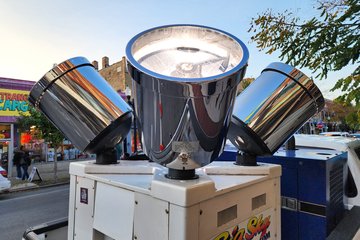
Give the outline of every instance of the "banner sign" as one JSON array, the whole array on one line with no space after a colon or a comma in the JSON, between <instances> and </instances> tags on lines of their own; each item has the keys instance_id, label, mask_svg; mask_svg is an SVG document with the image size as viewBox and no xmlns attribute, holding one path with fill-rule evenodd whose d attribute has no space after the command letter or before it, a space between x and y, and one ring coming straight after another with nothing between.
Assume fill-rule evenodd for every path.
<instances>
[{"instance_id":1,"label":"banner sign","mask_svg":"<svg viewBox=\"0 0 360 240\"><path fill-rule=\"evenodd\" d=\"M211 240L268 240L276 238L274 234L276 231L276 217L274 209L270 208L270 209L266 210L260 214L255 215L244 221L224 231L219 234Z\"/></svg>"},{"instance_id":2,"label":"banner sign","mask_svg":"<svg viewBox=\"0 0 360 240\"><path fill-rule=\"evenodd\" d=\"M23 113L27 116L29 114L28 109L29 105L28 104L28 99L29 91L18 90L10 89L1 89L0 87L0 116L20 116L19 112Z\"/></svg>"},{"instance_id":3,"label":"banner sign","mask_svg":"<svg viewBox=\"0 0 360 240\"><path fill-rule=\"evenodd\" d=\"M36 173L40 181L42 181L42 178L41 178L39 170L38 171L37 167L33 167L28 179L29 182L32 182L35 176Z\"/></svg>"}]
</instances>

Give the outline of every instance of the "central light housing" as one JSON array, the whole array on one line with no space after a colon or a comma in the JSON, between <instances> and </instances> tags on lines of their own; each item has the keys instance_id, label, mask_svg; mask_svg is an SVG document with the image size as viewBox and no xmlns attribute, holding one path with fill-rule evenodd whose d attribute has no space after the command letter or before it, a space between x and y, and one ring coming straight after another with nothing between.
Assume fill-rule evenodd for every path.
<instances>
[{"instance_id":1,"label":"central light housing","mask_svg":"<svg viewBox=\"0 0 360 240\"><path fill-rule=\"evenodd\" d=\"M151 29L136 35L128 44L126 50L129 72L133 80L133 90L135 102L135 108L141 128L143 149L150 159L169 168L168 177L185 179L196 177L194 169L207 165L215 159L222 153L230 121L237 86L244 76L249 55L246 46L237 38L227 33L217 29L195 25L171 25Z\"/></svg>"}]
</instances>

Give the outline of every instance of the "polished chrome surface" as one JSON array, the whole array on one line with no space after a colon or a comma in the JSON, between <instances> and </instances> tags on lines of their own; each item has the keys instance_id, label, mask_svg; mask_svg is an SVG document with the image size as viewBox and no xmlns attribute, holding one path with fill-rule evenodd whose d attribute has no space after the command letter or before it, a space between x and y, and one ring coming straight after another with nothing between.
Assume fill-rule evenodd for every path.
<instances>
[{"instance_id":1,"label":"polished chrome surface","mask_svg":"<svg viewBox=\"0 0 360 240\"><path fill-rule=\"evenodd\" d=\"M150 29L140 33L130 40L126 48L127 61L138 70L156 78L179 82L195 82L218 79L228 76L242 69L246 65L249 56L248 51L244 43L232 35L223 31L213 28L195 25L169 25Z\"/></svg>"},{"instance_id":2,"label":"polished chrome surface","mask_svg":"<svg viewBox=\"0 0 360 240\"><path fill-rule=\"evenodd\" d=\"M324 99L320 91L311 79L297 69L288 65L281 63L273 63L263 70L261 75L240 94L236 98L231 124L228 135L229 140L242 151L258 155L269 154L273 153L313 115L324 107Z\"/></svg>"},{"instance_id":3,"label":"polished chrome surface","mask_svg":"<svg viewBox=\"0 0 360 240\"><path fill-rule=\"evenodd\" d=\"M44 113L55 126L80 150L94 153L107 148L111 148L123 138L128 133L131 123L131 109L126 103L99 74L89 62L86 58L78 57L68 60L56 66L44 75L34 86L30 93L29 100L34 106Z\"/></svg>"},{"instance_id":4,"label":"polished chrome surface","mask_svg":"<svg viewBox=\"0 0 360 240\"><path fill-rule=\"evenodd\" d=\"M157 74L184 79L193 78L204 78L222 74L232 69L240 63L243 57L243 52L240 43L223 32L215 29L206 28L198 26L184 25L186 26L176 25L152 29L137 37L131 44L131 54L138 64L147 69Z\"/></svg>"},{"instance_id":5,"label":"polished chrome surface","mask_svg":"<svg viewBox=\"0 0 360 240\"><path fill-rule=\"evenodd\" d=\"M237 85L244 76L248 58L248 52L246 47L240 40L220 30L194 25L171 25L148 30L135 36L129 43L126 49L129 73L132 77L136 113L139 119L142 136L143 149L150 159L171 169L189 170L205 166L215 159L222 153L231 116Z\"/></svg>"}]
</instances>

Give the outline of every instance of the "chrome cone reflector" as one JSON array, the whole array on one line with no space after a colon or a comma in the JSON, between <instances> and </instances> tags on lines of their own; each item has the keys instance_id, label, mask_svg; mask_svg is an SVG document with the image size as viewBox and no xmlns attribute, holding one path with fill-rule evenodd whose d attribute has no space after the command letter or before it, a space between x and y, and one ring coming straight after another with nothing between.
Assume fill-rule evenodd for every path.
<instances>
[{"instance_id":1,"label":"chrome cone reflector","mask_svg":"<svg viewBox=\"0 0 360 240\"><path fill-rule=\"evenodd\" d=\"M144 150L150 159L171 169L182 170L191 170L207 165L221 154L225 140L231 116L236 87L244 75L249 55L246 46L237 38L223 31L207 27L194 25L172 25L150 29L135 36L127 45L126 52L128 63L128 68L133 80L133 88L135 95L135 107L142 132L142 141Z\"/></svg>"},{"instance_id":2,"label":"chrome cone reflector","mask_svg":"<svg viewBox=\"0 0 360 240\"><path fill-rule=\"evenodd\" d=\"M52 69L43 76L33 87L30 93L29 99L30 103L40 110L79 150L98 154L108 149L111 149L125 137L130 129L132 118L132 110L128 105L110 85L104 80L87 59L80 57L76 57L63 62Z\"/></svg>"},{"instance_id":3,"label":"chrome cone reflector","mask_svg":"<svg viewBox=\"0 0 360 240\"><path fill-rule=\"evenodd\" d=\"M322 110L324 106L324 99L320 91L311 79L294 67L281 63L272 63L267 68L262 71L261 75L240 94L236 98L231 124L228 135L229 140L241 151L255 155L262 155L271 154L278 150L285 141L289 138L310 118L316 113Z\"/></svg>"}]
</instances>

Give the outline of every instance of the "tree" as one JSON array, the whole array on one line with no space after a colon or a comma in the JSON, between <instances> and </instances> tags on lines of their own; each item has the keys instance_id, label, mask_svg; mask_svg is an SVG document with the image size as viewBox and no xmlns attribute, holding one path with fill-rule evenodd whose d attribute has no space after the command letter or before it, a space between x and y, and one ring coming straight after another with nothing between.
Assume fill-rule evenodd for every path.
<instances>
[{"instance_id":1,"label":"tree","mask_svg":"<svg viewBox=\"0 0 360 240\"><path fill-rule=\"evenodd\" d=\"M29 131L32 126L35 126L37 130L34 134L35 134L34 138L35 137L39 139L43 139L47 142L51 144L55 147L59 147L62 144L64 137L62 133L45 117L45 115L38 111L34 108L33 107L29 107L29 112L30 114L25 115L21 113L20 112L21 116L17 120L18 128L22 131Z\"/></svg>"},{"instance_id":2,"label":"tree","mask_svg":"<svg viewBox=\"0 0 360 240\"><path fill-rule=\"evenodd\" d=\"M351 112L345 117L345 121L346 123L352 131L356 132L359 128L359 116L358 112Z\"/></svg>"},{"instance_id":3,"label":"tree","mask_svg":"<svg viewBox=\"0 0 360 240\"><path fill-rule=\"evenodd\" d=\"M52 145L56 150L63 142L64 136L41 112L30 106L29 107L29 114L20 113L21 116L17 120L18 127L20 131L26 132L30 132L31 127L35 126L35 131L32 132L34 138L39 139L44 139L44 141ZM54 162L54 180L57 181L57 159L55 155Z\"/></svg>"},{"instance_id":4,"label":"tree","mask_svg":"<svg viewBox=\"0 0 360 240\"><path fill-rule=\"evenodd\" d=\"M326 78L329 71L338 71L351 64L355 65L355 69L352 74L344 78L338 80L332 90L340 89L343 94L338 100L349 103L354 101L357 106L360 102L360 88L359 83L360 79L359 75L360 69L359 63L360 43L360 4L358 0L319 0L317 10L319 10L319 16L306 21L301 20L290 11L286 11L283 13L273 13L270 9L252 19L250 28L248 31L254 34L251 39L262 50L266 49L266 53L270 54L280 49L280 59L294 66L307 67L313 71L321 79Z\"/></svg>"},{"instance_id":5,"label":"tree","mask_svg":"<svg viewBox=\"0 0 360 240\"><path fill-rule=\"evenodd\" d=\"M254 78L244 78L237 87L237 95L238 95L246 88L256 79Z\"/></svg>"}]
</instances>

